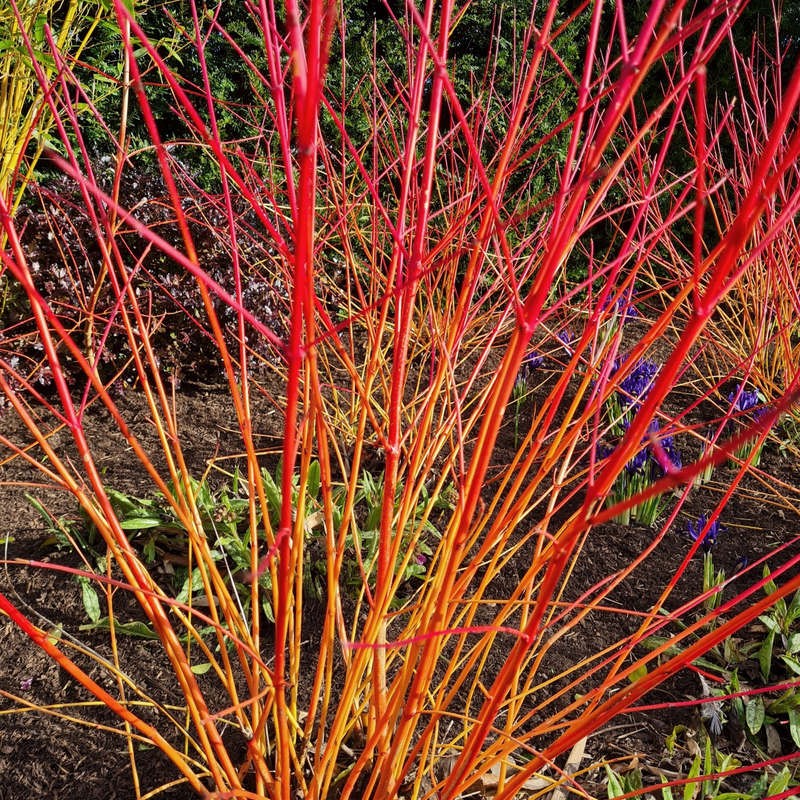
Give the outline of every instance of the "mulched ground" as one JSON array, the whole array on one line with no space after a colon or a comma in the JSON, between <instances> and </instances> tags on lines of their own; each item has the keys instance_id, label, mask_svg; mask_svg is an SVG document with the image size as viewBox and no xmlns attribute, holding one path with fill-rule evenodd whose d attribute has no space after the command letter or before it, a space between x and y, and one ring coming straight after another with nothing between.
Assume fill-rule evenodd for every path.
<instances>
[{"instance_id":1,"label":"mulched ground","mask_svg":"<svg viewBox=\"0 0 800 800\"><path fill-rule=\"evenodd\" d=\"M0 799L5 800L40 797L91 800L136 798L125 739L110 731L120 729L115 716L91 703L76 683L32 644L5 618L0 623L3 646L0 681ZM798 555L798 491L782 501L776 497L768 475L791 487L800 487L800 464L772 443L765 449L760 476L748 476L721 516L726 529L715 547L715 563L732 575L745 557L751 563L777 545L791 543L790 554ZM670 775L685 775L692 753L692 742L682 736L674 754L665 752L665 738L677 724L699 729L696 709L676 709L622 717L589 739L586 758L620 758L621 768L639 766L651 781L659 769ZM74 635L84 645L109 655L104 633L80 630L87 620L76 581L57 572L10 563L0 574L0 589L44 627L58 631L66 648ZM52 548L40 517L24 497L24 491L33 492L55 514L75 513L68 498L47 489L36 490L14 483L31 479L30 469L18 459L0 460L0 505L4 510L3 535L13 538L5 552L6 559L32 559L78 565L76 554ZM196 475L217 455L238 450L225 394L216 388L177 395L185 452ZM641 526L608 524L591 533L570 586L575 595L624 566L650 543L652 532ZM122 636L119 641L121 662L131 679L164 705L180 706L181 697L157 642ZM127 453L118 432L99 414L87 412L86 425L110 487L135 495L143 494L140 471ZM623 608L648 609L688 548L688 538L678 529L668 534L675 546L618 588L608 602ZM552 668L574 663L624 634L624 616L609 613L606 623L569 638L554 651ZM142 748L135 752L141 795L174 779L173 769L156 750ZM700 696L701 686L696 674L684 674L658 689L648 701L675 703ZM121 403L139 438L155 447L154 433L137 393L130 389ZM744 763L758 758L735 724L728 724L716 743L723 752L737 753ZM733 473L720 468L718 482L695 491L682 516L689 518L708 510L709 501ZM280 433L280 415L266 402L256 418L264 449L274 446ZM514 588L525 567L523 553L517 570L513 564L497 579L497 591ZM702 568L699 556L691 565L684 579L686 598L700 589ZM12 411L0 416L0 432L12 439L19 433ZM117 687L98 665L89 668L91 676L114 693ZM509 424L497 449L500 461L513 445L513 432ZM601 772L587 778L589 791L604 793ZM174 787L158 796L177 799L190 796L185 787ZM86 720L82 726L62 719L63 713ZM27 703L46 708L47 714L28 710ZM784 734L780 746L788 753L792 744ZM242 744L231 741L233 751Z\"/></svg>"}]
</instances>

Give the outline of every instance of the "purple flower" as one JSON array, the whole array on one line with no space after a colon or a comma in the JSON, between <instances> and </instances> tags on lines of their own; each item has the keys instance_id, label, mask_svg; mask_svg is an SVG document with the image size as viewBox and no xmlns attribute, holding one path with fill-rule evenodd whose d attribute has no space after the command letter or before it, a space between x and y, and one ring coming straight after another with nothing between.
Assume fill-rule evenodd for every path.
<instances>
[{"instance_id":1,"label":"purple flower","mask_svg":"<svg viewBox=\"0 0 800 800\"><path fill-rule=\"evenodd\" d=\"M617 394L623 412L635 411L639 405L639 401L645 397L651 388L660 369L660 365L650 359L644 359L639 361L632 371L621 381L617 390ZM623 360L618 364L613 364L612 375L622 366Z\"/></svg>"},{"instance_id":2,"label":"purple flower","mask_svg":"<svg viewBox=\"0 0 800 800\"><path fill-rule=\"evenodd\" d=\"M607 441L600 439L597 445L597 457L599 460L603 460L609 457L613 452L615 448L610 444Z\"/></svg>"},{"instance_id":3,"label":"purple flower","mask_svg":"<svg viewBox=\"0 0 800 800\"><path fill-rule=\"evenodd\" d=\"M724 529L716 518L709 526L708 524L708 516L704 513L697 519L696 523L689 522L687 525L687 535L694 541L700 540L704 550L708 551L715 543L719 535Z\"/></svg>"},{"instance_id":4,"label":"purple flower","mask_svg":"<svg viewBox=\"0 0 800 800\"><path fill-rule=\"evenodd\" d=\"M602 305L602 311L611 307L615 313L620 314L623 320L636 318L639 316L638 311L631 301L630 296L621 296L612 302L609 297Z\"/></svg>"},{"instance_id":5,"label":"purple flower","mask_svg":"<svg viewBox=\"0 0 800 800\"><path fill-rule=\"evenodd\" d=\"M649 454L647 450L643 449L636 454L625 466L625 470L630 474L633 474L643 472L648 461Z\"/></svg>"},{"instance_id":6,"label":"purple flower","mask_svg":"<svg viewBox=\"0 0 800 800\"><path fill-rule=\"evenodd\" d=\"M521 369L526 375L538 368L544 363L544 356L535 351L533 351L523 358Z\"/></svg>"},{"instance_id":7,"label":"purple flower","mask_svg":"<svg viewBox=\"0 0 800 800\"><path fill-rule=\"evenodd\" d=\"M771 410L769 406L763 406L756 409L753 413L753 420L760 423L761 419L769 414Z\"/></svg>"},{"instance_id":8,"label":"purple flower","mask_svg":"<svg viewBox=\"0 0 800 800\"><path fill-rule=\"evenodd\" d=\"M682 465L682 458L678 449L673 445L667 446L662 440L662 446L664 451L675 469L681 469ZM673 437L667 437L671 440Z\"/></svg>"},{"instance_id":9,"label":"purple flower","mask_svg":"<svg viewBox=\"0 0 800 800\"><path fill-rule=\"evenodd\" d=\"M631 319L640 317L638 311L634 305L630 304L629 305L626 300L626 305L620 309L623 313L623 319ZM618 308L622 302L622 298L621 297L618 303Z\"/></svg>"},{"instance_id":10,"label":"purple flower","mask_svg":"<svg viewBox=\"0 0 800 800\"><path fill-rule=\"evenodd\" d=\"M557 337L564 347L568 355L572 355L573 351L572 346L575 340L573 333L568 329L564 329L558 332Z\"/></svg>"},{"instance_id":11,"label":"purple flower","mask_svg":"<svg viewBox=\"0 0 800 800\"><path fill-rule=\"evenodd\" d=\"M647 430L650 435L652 450L651 454L663 473L665 474L675 469L680 469L682 465L682 457L674 442L674 437L670 435L659 437L660 426L658 420L654 419ZM670 463L665 463L667 459Z\"/></svg>"},{"instance_id":12,"label":"purple flower","mask_svg":"<svg viewBox=\"0 0 800 800\"><path fill-rule=\"evenodd\" d=\"M728 400L732 405L734 412L747 412L760 405L760 399L758 390L754 389L750 390L743 388L741 384L738 384L736 390L728 395Z\"/></svg>"}]
</instances>

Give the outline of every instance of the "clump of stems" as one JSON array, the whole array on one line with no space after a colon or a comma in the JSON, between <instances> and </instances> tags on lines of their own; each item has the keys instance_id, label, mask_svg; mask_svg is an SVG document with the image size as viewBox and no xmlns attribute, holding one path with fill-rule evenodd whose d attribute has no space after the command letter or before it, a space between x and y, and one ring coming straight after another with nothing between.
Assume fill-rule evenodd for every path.
<instances>
[{"instance_id":1,"label":"clump of stems","mask_svg":"<svg viewBox=\"0 0 800 800\"><path fill-rule=\"evenodd\" d=\"M51 156L73 183L83 220L81 243L103 261L78 308L53 308L6 200L0 197L0 219L8 239L2 266L26 300L31 333L52 376L52 392L43 393L6 359L0 363L0 386L26 434L2 442L45 481L74 497L106 546L107 574L80 573L99 587L113 621L120 588L135 597L172 668L186 714L140 714L118 664L116 693L103 688L3 594L0 610L122 721L129 743L142 738L164 751L185 783L200 796L270 798L454 798L498 768L497 800L513 799L533 774L549 769L554 785L564 782L555 759L800 584L789 574L770 599L744 590L725 603L726 621L710 629L707 611L663 646L642 655L636 645L665 624L659 612L686 568L664 577L663 595L650 609L614 611L606 599L667 543L670 519L658 523L649 548L573 600L567 590L588 538L616 517L677 489L675 516L702 464L673 465L618 499L614 488L646 440L662 466L654 418L678 435L686 409L670 405L714 311L798 209L800 194L784 196L780 217L761 225L800 152L796 123L800 71L787 81L783 104L759 135L759 155L746 165L747 186L727 199L730 215L718 243L680 253L684 271L637 305L642 315L616 372L624 326L603 327L653 262L678 240L679 219L703 231L705 207L718 202L724 188L707 174L714 136L706 92L706 66L736 20L728 6L653 2L637 30L628 27L622 4L584 3L566 16L555 1L538 8L515 36L510 84L502 90L496 48L471 99L457 88L447 50L459 15L450 2L407 5L397 24L407 72L394 75L376 60L354 76L345 53L347 14L325 0L288 1L282 17L271 2L246 7L263 49L253 57L218 20L191 2L192 22L185 30L200 78L190 90L137 23L128 5L115 0L114 9L149 147L138 153L112 132L113 181L98 179L76 106L89 99L50 38L57 75L39 74L56 125L61 155ZM170 383L156 353L162 320L151 312L147 291L173 296L148 257L156 252L194 283L194 305L182 307L212 348L240 445L236 453L248 486L249 602L243 603L204 529ZM89 408L114 421L149 490L160 492L180 520L208 607L181 602L161 588L116 515L85 422ZM355 528L356 500L370 452L380 458L383 484L374 561L354 610L341 581ZM256 105L243 111L249 135L228 140L220 132L219 115L230 108L210 84L206 48L215 36L236 50ZM528 424L509 450L498 446L526 354L560 330L563 345ZM317 481L326 573L318 640L309 645L304 577L310 480ZM156 454L143 447L118 393L122 372L107 376L98 366L111 333L123 340L127 364L161 446ZM281 414L280 512L270 516L254 411L265 400ZM547 667L560 641L595 625L618 613L628 633L554 676ZM152 225L119 187L149 159L163 182L167 220ZM418 591L399 603L400 588L437 499L447 490L453 494ZM163 141L149 94L158 81L189 132L178 141ZM190 181L178 153L187 142L211 155L217 171L214 191ZM281 291L282 307L271 316L245 300L250 279L268 279ZM657 342L669 350L643 390L623 383ZM212 278L199 237L210 231L231 265L224 281ZM690 172L675 180L664 159L681 136L693 151ZM625 396L612 453L598 458L612 397ZM492 581L525 553L517 587L498 599ZM773 397L763 430L796 399L796 380ZM663 77L657 102L641 105L643 81L657 68ZM241 762L228 748L220 730L235 727L248 743ZM555 125L543 112L553 80L562 86ZM573 69L557 51L578 40L583 54ZM259 611L267 590L275 622L267 626ZM209 705L208 680L225 693L226 702ZM51 434L61 426L72 439L63 450ZM309 646L315 651L313 676L302 671ZM203 682L193 669L200 658L212 667ZM512 773L506 769L515 753L525 764ZM353 132L352 115L369 123ZM586 266L569 278L572 262Z\"/></svg>"}]
</instances>

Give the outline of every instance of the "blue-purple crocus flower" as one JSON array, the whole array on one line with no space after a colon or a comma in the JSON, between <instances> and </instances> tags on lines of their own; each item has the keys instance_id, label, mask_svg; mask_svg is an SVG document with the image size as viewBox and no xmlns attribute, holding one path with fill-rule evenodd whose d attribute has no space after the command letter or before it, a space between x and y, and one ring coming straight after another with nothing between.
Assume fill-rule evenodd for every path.
<instances>
[{"instance_id":1,"label":"blue-purple crocus flower","mask_svg":"<svg viewBox=\"0 0 800 800\"><path fill-rule=\"evenodd\" d=\"M758 390L743 388L741 384L738 384L735 391L728 395L728 400L731 404L735 412L746 412L751 410L760 405L760 399Z\"/></svg>"},{"instance_id":2,"label":"blue-purple crocus flower","mask_svg":"<svg viewBox=\"0 0 800 800\"><path fill-rule=\"evenodd\" d=\"M625 466L625 470L630 474L643 473L647 464L649 463L649 454L647 449L641 449Z\"/></svg>"},{"instance_id":3,"label":"blue-purple crocus flower","mask_svg":"<svg viewBox=\"0 0 800 800\"><path fill-rule=\"evenodd\" d=\"M662 472L666 474L671 469L680 469L682 465L682 457L674 442L674 437L670 435L660 436L660 425L658 420L654 419L648 428L648 433L657 440L658 450L654 448L653 457L660 467ZM662 460L665 455L671 464L666 464Z\"/></svg>"},{"instance_id":4,"label":"blue-purple crocus flower","mask_svg":"<svg viewBox=\"0 0 800 800\"><path fill-rule=\"evenodd\" d=\"M694 542L700 539L702 548L707 551L715 544L719 535L724 529L717 518L708 526L708 516L704 513L699 516L696 522L689 522L687 525L687 534Z\"/></svg>"},{"instance_id":5,"label":"blue-purple crocus flower","mask_svg":"<svg viewBox=\"0 0 800 800\"><path fill-rule=\"evenodd\" d=\"M762 397L757 389L752 389L742 388L740 383L734 392L728 394L728 400L732 406L732 410L739 413L752 412L752 416L753 420L758 421L771 410L766 406L762 406Z\"/></svg>"},{"instance_id":6,"label":"blue-purple crocus flower","mask_svg":"<svg viewBox=\"0 0 800 800\"><path fill-rule=\"evenodd\" d=\"M545 361L544 356L534 351L524 357L518 374L515 383L515 393L523 395L527 393L527 383L533 372L541 366Z\"/></svg>"},{"instance_id":7,"label":"blue-purple crocus flower","mask_svg":"<svg viewBox=\"0 0 800 800\"><path fill-rule=\"evenodd\" d=\"M632 303L631 298L627 296L620 296L614 302L608 297L601 307L604 310L611 307L615 313L620 315L623 320L637 318L639 315L638 311Z\"/></svg>"},{"instance_id":8,"label":"blue-purple crocus flower","mask_svg":"<svg viewBox=\"0 0 800 800\"><path fill-rule=\"evenodd\" d=\"M544 356L534 350L523 358L522 365L522 370L528 373L540 367L544 362Z\"/></svg>"},{"instance_id":9,"label":"blue-purple crocus flower","mask_svg":"<svg viewBox=\"0 0 800 800\"><path fill-rule=\"evenodd\" d=\"M567 354L571 356L573 353L573 345L576 339L572 332L568 329L564 329L557 333L557 337L564 347Z\"/></svg>"},{"instance_id":10,"label":"blue-purple crocus flower","mask_svg":"<svg viewBox=\"0 0 800 800\"><path fill-rule=\"evenodd\" d=\"M637 406L639 400L645 397L651 388L660 369L660 365L649 359L640 360L632 371L620 382L618 393L623 407Z\"/></svg>"}]
</instances>

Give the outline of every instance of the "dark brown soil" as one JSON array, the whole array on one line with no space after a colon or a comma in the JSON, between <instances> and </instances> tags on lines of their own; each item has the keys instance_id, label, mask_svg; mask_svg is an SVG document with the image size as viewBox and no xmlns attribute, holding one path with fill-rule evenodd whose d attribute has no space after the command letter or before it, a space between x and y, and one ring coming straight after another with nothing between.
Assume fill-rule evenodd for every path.
<instances>
[{"instance_id":1,"label":"dark brown soil","mask_svg":"<svg viewBox=\"0 0 800 800\"><path fill-rule=\"evenodd\" d=\"M131 776L131 757L115 716L92 701L75 682L5 618L0 620L3 648L0 677L0 799L36 798L127 799L136 797ZM109 657L107 637L103 632L80 630L88 622L76 581L63 573L19 564L27 559L79 566L76 553L52 548L37 512L24 498L24 491L33 492L55 515L75 513L69 498L50 489L22 487L17 482L31 479L30 467L4 450L0 464L0 498L6 519L2 535L9 537L0 589L44 629L57 631L65 648L74 640ZM766 447L759 475L748 476L721 515L726 530L714 548L715 564L731 576L746 558L750 563L779 546L788 547L775 562L784 563L798 552L798 491L782 488L784 499L775 494L773 475L788 487L800 487L800 470L794 457L784 457L773 442ZM586 759L621 758L619 769L640 765L646 780L654 780L658 768L668 774L685 775L693 745L684 735L673 755L665 751L665 739L677 724L700 729L697 709L678 707L622 717L589 739ZM718 471L719 484L695 490L664 546L633 579L621 582L607 605L643 610L650 608L688 549L684 520L698 516L731 474L725 466ZM230 409L221 390L210 390L177 396L185 452L195 473L200 475L215 456L237 450ZM636 524L624 526L611 523L592 531L569 587L575 597L626 565L647 547L654 532ZM157 642L131 637L119 637L120 662L132 681L159 703L180 707L181 696ZM88 410L85 422L109 486L140 497L148 493L140 472L112 423L95 409ZM591 628L568 638L553 651L552 670L559 670L621 639L631 619L611 612L599 623L595 616ZM174 771L157 750L138 748L134 754L142 795L175 779ZM686 672L652 693L649 703L677 703L699 697L702 687L696 674ZM121 403L139 438L155 450L156 441L141 400L132 389ZM716 744L748 764L758 756L736 725L728 724ZM257 421L264 450L274 447L280 435L280 417L270 402L264 402ZM669 598L673 605L698 593L703 575L699 555L690 565L682 581L682 596ZM513 563L496 580L496 592L512 591L525 569L523 552L517 569ZM102 667L76 654L95 680L115 694L117 687ZM12 412L0 417L0 430L12 440L18 431ZM498 448L498 463L511 449L514 435L509 423ZM603 793L600 770L588 778L587 789ZM185 798L191 794L181 786L160 793L163 798ZM791 741L785 735L780 742L785 753L791 751ZM137 609L130 605L130 618L137 618ZM233 752L243 743L230 740ZM63 719L64 714L83 723Z\"/></svg>"}]
</instances>

